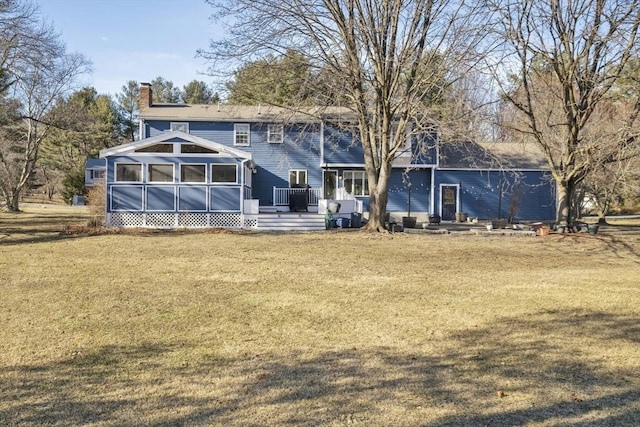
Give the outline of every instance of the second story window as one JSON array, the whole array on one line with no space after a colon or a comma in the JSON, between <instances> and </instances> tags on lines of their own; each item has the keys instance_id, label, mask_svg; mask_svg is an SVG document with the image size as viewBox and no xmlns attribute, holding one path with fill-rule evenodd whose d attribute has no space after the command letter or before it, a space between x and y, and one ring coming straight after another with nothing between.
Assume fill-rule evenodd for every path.
<instances>
[{"instance_id":1,"label":"second story window","mask_svg":"<svg viewBox=\"0 0 640 427\"><path fill-rule=\"evenodd\" d=\"M234 124L234 145L239 146L250 146L250 124Z\"/></svg>"},{"instance_id":2,"label":"second story window","mask_svg":"<svg viewBox=\"0 0 640 427\"><path fill-rule=\"evenodd\" d=\"M268 143L282 143L283 141L283 125L279 124L272 124L268 125L267 137Z\"/></svg>"},{"instance_id":3,"label":"second story window","mask_svg":"<svg viewBox=\"0 0 640 427\"><path fill-rule=\"evenodd\" d=\"M187 122L171 122L170 125L170 131L180 131L185 133L189 133L189 123Z\"/></svg>"}]
</instances>

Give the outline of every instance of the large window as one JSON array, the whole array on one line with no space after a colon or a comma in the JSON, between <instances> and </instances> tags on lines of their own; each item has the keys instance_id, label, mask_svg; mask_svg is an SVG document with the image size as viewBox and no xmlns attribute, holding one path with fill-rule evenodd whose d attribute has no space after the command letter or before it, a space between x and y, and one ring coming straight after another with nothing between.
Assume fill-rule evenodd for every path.
<instances>
[{"instance_id":1,"label":"large window","mask_svg":"<svg viewBox=\"0 0 640 427\"><path fill-rule=\"evenodd\" d=\"M234 124L234 145L241 146L250 146L250 124Z\"/></svg>"},{"instance_id":2,"label":"large window","mask_svg":"<svg viewBox=\"0 0 640 427\"><path fill-rule=\"evenodd\" d=\"M268 125L267 137L268 143L282 143L283 141L283 125L279 124L272 124Z\"/></svg>"},{"instance_id":3,"label":"large window","mask_svg":"<svg viewBox=\"0 0 640 427\"><path fill-rule=\"evenodd\" d=\"M148 182L173 182L174 180L173 171L174 173L174 168L173 164L170 163L166 164L148 164Z\"/></svg>"},{"instance_id":4,"label":"large window","mask_svg":"<svg viewBox=\"0 0 640 427\"><path fill-rule=\"evenodd\" d=\"M307 182L307 170L289 170L289 181L290 187L306 186Z\"/></svg>"},{"instance_id":5,"label":"large window","mask_svg":"<svg viewBox=\"0 0 640 427\"><path fill-rule=\"evenodd\" d=\"M344 179L344 186L345 190L355 196L365 196L369 195L369 190L368 185L367 176L365 171L344 171L343 175Z\"/></svg>"},{"instance_id":6,"label":"large window","mask_svg":"<svg viewBox=\"0 0 640 427\"><path fill-rule=\"evenodd\" d=\"M211 164L211 182L216 183L237 183L237 166L234 164Z\"/></svg>"},{"instance_id":7,"label":"large window","mask_svg":"<svg viewBox=\"0 0 640 427\"><path fill-rule=\"evenodd\" d=\"M137 163L116 163L116 176L115 180L118 182L142 182L142 165Z\"/></svg>"},{"instance_id":8,"label":"large window","mask_svg":"<svg viewBox=\"0 0 640 427\"><path fill-rule=\"evenodd\" d=\"M181 182L186 183L190 183L195 182L199 183L206 182L206 174L205 165L201 164L182 164L180 167L180 176Z\"/></svg>"}]
</instances>

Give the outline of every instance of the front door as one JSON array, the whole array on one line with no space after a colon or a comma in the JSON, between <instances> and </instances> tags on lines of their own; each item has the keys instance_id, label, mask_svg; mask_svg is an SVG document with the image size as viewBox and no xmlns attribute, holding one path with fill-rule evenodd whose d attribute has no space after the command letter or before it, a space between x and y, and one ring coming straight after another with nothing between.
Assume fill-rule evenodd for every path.
<instances>
[{"instance_id":1,"label":"front door","mask_svg":"<svg viewBox=\"0 0 640 427\"><path fill-rule=\"evenodd\" d=\"M458 196L458 185L441 185L441 208L442 212L441 219L444 221L453 221L456 219L455 214L457 212Z\"/></svg>"},{"instance_id":2,"label":"front door","mask_svg":"<svg viewBox=\"0 0 640 427\"><path fill-rule=\"evenodd\" d=\"M324 170L323 173L323 197L326 199L336 199L336 193L338 178L338 171Z\"/></svg>"}]
</instances>

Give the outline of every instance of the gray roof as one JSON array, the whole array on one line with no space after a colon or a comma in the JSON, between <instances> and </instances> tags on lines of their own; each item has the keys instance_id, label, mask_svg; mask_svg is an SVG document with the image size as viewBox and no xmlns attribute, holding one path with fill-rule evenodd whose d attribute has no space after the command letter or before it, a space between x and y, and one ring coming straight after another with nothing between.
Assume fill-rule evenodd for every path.
<instances>
[{"instance_id":1,"label":"gray roof","mask_svg":"<svg viewBox=\"0 0 640 427\"><path fill-rule=\"evenodd\" d=\"M237 122L241 121L252 122L318 122L322 120L335 120L342 119L347 120L353 117L351 110L343 107L306 107L294 109L270 106L247 106L222 104L218 105L184 104L175 104L155 104L140 111L139 118L147 120L203 121L222 121Z\"/></svg>"},{"instance_id":2,"label":"gray roof","mask_svg":"<svg viewBox=\"0 0 640 427\"><path fill-rule=\"evenodd\" d=\"M439 149L439 162L440 168L451 169L518 169L549 170L549 166L544 155L537 145L530 143L516 143L508 142L486 143L462 142L441 142Z\"/></svg>"}]
</instances>

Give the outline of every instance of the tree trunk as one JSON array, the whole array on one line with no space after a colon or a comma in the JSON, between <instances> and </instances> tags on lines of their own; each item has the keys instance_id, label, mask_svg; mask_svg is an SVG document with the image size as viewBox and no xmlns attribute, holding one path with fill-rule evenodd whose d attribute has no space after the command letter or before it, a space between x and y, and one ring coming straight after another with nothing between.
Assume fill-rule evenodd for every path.
<instances>
[{"instance_id":1,"label":"tree trunk","mask_svg":"<svg viewBox=\"0 0 640 427\"><path fill-rule=\"evenodd\" d=\"M570 219L570 206L571 202L570 191L568 187L566 182L557 182L558 193L558 197L557 216L556 220L559 225L565 226L569 225Z\"/></svg>"},{"instance_id":2,"label":"tree trunk","mask_svg":"<svg viewBox=\"0 0 640 427\"><path fill-rule=\"evenodd\" d=\"M19 212L19 205L20 191L16 189L13 189L12 194L11 194L7 204L8 209L13 212Z\"/></svg>"},{"instance_id":3,"label":"tree trunk","mask_svg":"<svg viewBox=\"0 0 640 427\"><path fill-rule=\"evenodd\" d=\"M382 172L376 177L375 177L373 182L370 177L368 178L370 183L369 212L369 220L365 229L371 231L381 232L386 230L385 223L385 219L388 196L387 190L389 177L388 173L380 171Z\"/></svg>"}]
</instances>

